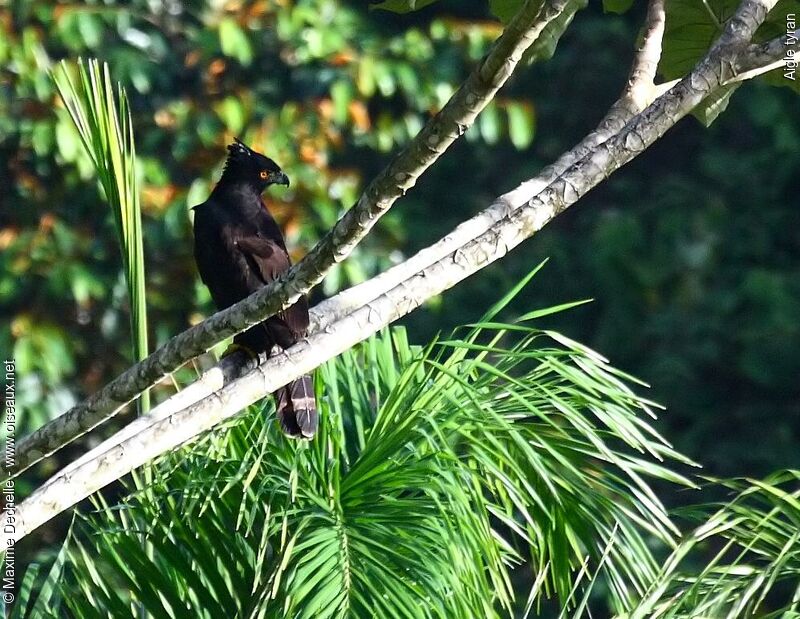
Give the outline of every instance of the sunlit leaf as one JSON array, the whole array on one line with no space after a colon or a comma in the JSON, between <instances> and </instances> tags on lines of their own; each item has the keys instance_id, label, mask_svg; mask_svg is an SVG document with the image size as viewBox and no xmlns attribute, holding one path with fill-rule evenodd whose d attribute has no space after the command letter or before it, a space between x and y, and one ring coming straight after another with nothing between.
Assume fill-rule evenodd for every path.
<instances>
[{"instance_id":1,"label":"sunlit leaf","mask_svg":"<svg viewBox=\"0 0 800 619\"><path fill-rule=\"evenodd\" d=\"M721 89L716 92L693 111L694 115L701 120L706 127L710 126L718 117L727 108L731 98L741 84L734 84Z\"/></svg>"},{"instance_id":2,"label":"sunlit leaf","mask_svg":"<svg viewBox=\"0 0 800 619\"><path fill-rule=\"evenodd\" d=\"M243 65L247 66L252 62L253 56L253 50L246 33L233 18L227 17L222 19L219 25L219 35L221 50L227 56L235 58Z\"/></svg>"},{"instance_id":3,"label":"sunlit leaf","mask_svg":"<svg viewBox=\"0 0 800 619\"><path fill-rule=\"evenodd\" d=\"M489 0L490 11L499 19L505 23L511 20L511 19L521 7L524 3L524 0Z\"/></svg>"},{"instance_id":4,"label":"sunlit leaf","mask_svg":"<svg viewBox=\"0 0 800 619\"><path fill-rule=\"evenodd\" d=\"M397 13L406 13L419 10L437 1L438 0L384 0L376 4L371 4L370 9L378 9L385 10Z\"/></svg>"},{"instance_id":5,"label":"sunlit leaf","mask_svg":"<svg viewBox=\"0 0 800 619\"><path fill-rule=\"evenodd\" d=\"M57 89L78 132L85 150L94 166L100 186L111 209L121 250L131 309L131 324L134 358L141 361L148 353L147 311L141 215L133 130L128 100L124 89L118 84L114 87L108 66L91 59L86 63L78 62L76 74L63 61L53 76ZM140 405L143 410L148 409L148 394L144 393L140 399Z\"/></svg>"},{"instance_id":6,"label":"sunlit leaf","mask_svg":"<svg viewBox=\"0 0 800 619\"><path fill-rule=\"evenodd\" d=\"M506 107L508 118L509 137L516 148L521 150L526 148L532 143L535 129L535 121L534 112L532 106L514 102L510 102Z\"/></svg>"}]
</instances>

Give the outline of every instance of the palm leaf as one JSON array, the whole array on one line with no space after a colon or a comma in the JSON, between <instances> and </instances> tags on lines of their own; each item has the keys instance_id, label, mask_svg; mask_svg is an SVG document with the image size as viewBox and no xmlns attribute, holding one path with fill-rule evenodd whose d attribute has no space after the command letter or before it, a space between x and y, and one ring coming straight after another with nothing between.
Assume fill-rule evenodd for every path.
<instances>
[{"instance_id":1,"label":"palm leaf","mask_svg":"<svg viewBox=\"0 0 800 619\"><path fill-rule=\"evenodd\" d=\"M252 407L246 415L152 466L152 484L111 509L98 502L97 512L84 518L72 543L64 584L72 614L118 613L134 600L154 616L234 616L361 617L463 617L512 615L521 596L515 581L522 566L531 574L532 605L552 595L569 600L581 568L599 565L615 608L629 607L660 571L648 548L653 538L672 545L676 532L646 481L647 477L689 483L653 457L681 459L643 420L650 408L600 356L529 326L508 325L509 329L474 327L422 349L410 346L402 329L389 330L325 365L319 372L321 427L313 443L299 443L285 438L274 421L272 403ZM145 535L153 550L150 557L142 548L140 535Z\"/></svg>"},{"instance_id":2,"label":"palm leaf","mask_svg":"<svg viewBox=\"0 0 800 619\"><path fill-rule=\"evenodd\" d=\"M148 352L148 343L142 232L134 138L129 104L124 89L118 84L114 87L107 64L91 59L85 64L81 59L73 72L63 60L52 76L67 111L79 134L85 151L92 163L104 195L111 209L121 250L131 312L132 341L134 360L144 359ZM149 406L148 394L144 393L140 400L140 410L147 410Z\"/></svg>"},{"instance_id":3,"label":"palm leaf","mask_svg":"<svg viewBox=\"0 0 800 619\"><path fill-rule=\"evenodd\" d=\"M681 619L701 616L727 618L776 617L800 617L800 471L789 470L776 473L763 480L731 480L714 482L737 493L730 502L704 504L682 509L680 515L697 526L674 551L650 586L646 596L631 612L622 616L631 618L658 617ZM701 568L694 567L700 558Z\"/></svg>"}]
</instances>

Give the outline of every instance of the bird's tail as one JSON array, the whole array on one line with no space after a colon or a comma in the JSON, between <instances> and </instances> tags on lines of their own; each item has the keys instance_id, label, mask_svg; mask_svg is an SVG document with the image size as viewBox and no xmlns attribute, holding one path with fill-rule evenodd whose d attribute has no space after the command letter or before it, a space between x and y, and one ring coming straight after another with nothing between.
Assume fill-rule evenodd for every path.
<instances>
[{"instance_id":1,"label":"bird's tail","mask_svg":"<svg viewBox=\"0 0 800 619\"><path fill-rule=\"evenodd\" d=\"M277 414L284 432L290 436L309 439L313 437L316 432L318 424L318 416L312 378L308 375L304 375L275 392Z\"/></svg>"}]
</instances>

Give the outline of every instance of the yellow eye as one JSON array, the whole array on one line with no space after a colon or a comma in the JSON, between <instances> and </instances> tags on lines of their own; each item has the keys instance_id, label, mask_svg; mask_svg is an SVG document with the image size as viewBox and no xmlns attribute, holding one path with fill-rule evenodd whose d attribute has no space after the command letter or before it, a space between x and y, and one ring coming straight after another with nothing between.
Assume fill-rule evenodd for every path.
<instances>
[{"instance_id":1,"label":"yellow eye","mask_svg":"<svg viewBox=\"0 0 800 619\"><path fill-rule=\"evenodd\" d=\"M266 171L261 171L259 175L261 179L267 179L268 176L268 172Z\"/></svg>"}]
</instances>

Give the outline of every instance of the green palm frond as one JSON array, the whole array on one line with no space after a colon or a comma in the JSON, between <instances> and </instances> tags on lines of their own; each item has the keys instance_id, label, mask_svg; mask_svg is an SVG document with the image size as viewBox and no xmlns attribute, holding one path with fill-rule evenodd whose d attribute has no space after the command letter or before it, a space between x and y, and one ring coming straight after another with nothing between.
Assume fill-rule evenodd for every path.
<instances>
[{"instance_id":1,"label":"green palm frond","mask_svg":"<svg viewBox=\"0 0 800 619\"><path fill-rule=\"evenodd\" d=\"M599 355L559 335L518 323L487 322L421 348L409 345L404 330L396 328L370 340L322 367L320 374L320 434L310 443L287 440L274 421L272 403L258 407L192 446L161 459L152 469L153 484L113 508L100 504L72 539L64 580L64 601L76 616L130 616L133 601L157 617L373 617L504 617L553 595L566 601L581 567L600 564L613 606L629 609L660 571L648 547L654 539L673 546L676 532L646 479L690 484L659 461L663 459L682 460L644 421L652 405L629 390L627 377L609 366ZM520 577L527 581L526 591L518 591ZM142 534L153 552L143 549Z\"/></svg>"},{"instance_id":2,"label":"green palm frond","mask_svg":"<svg viewBox=\"0 0 800 619\"><path fill-rule=\"evenodd\" d=\"M63 608L62 588L61 584L65 563L68 557L68 548L63 544L45 571L44 566L48 561L41 554L38 558L40 562L34 562L29 565L20 583L15 603L8 614L8 607L5 608L8 617L15 619L49 619L60 616L59 609ZM68 537L72 534L70 529Z\"/></svg>"},{"instance_id":3,"label":"green palm frond","mask_svg":"<svg viewBox=\"0 0 800 619\"><path fill-rule=\"evenodd\" d=\"M697 617L741 619L758 617L790 619L800 617L800 471L790 470L776 473L763 480L735 480L716 482L736 492L734 500L724 504L714 503L695 506L681 510L681 515L698 526L674 552L642 601L633 612L621 616L627 619L652 618L687 619Z\"/></svg>"},{"instance_id":4,"label":"green palm frond","mask_svg":"<svg viewBox=\"0 0 800 619\"><path fill-rule=\"evenodd\" d=\"M91 59L86 64L80 59L74 72L63 61L53 73L53 79L70 117L78 131L85 150L93 165L106 200L111 208L121 249L130 305L133 352L135 360L141 360L148 355L147 321L142 233L134 138L129 105L125 91L119 84L114 88L107 64ZM144 411L148 408L147 394L143 394L139 405Z\"/></svg>"}]
</instances>

